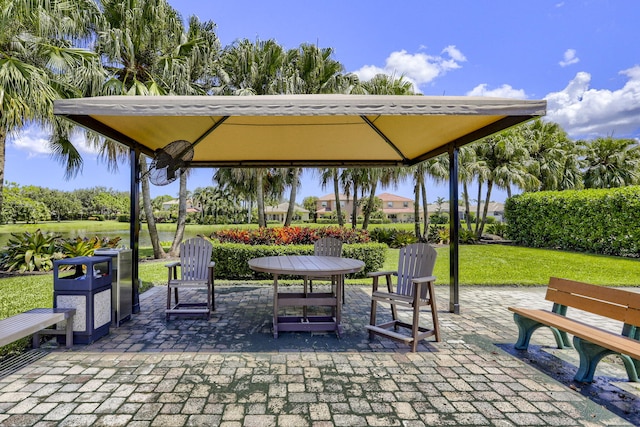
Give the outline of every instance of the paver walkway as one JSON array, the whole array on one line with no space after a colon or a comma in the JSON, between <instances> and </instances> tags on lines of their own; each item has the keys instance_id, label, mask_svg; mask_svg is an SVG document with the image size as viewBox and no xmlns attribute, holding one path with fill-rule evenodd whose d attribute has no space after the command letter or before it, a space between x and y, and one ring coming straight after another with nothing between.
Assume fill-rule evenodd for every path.
<instances>
[{"instance_id":1,"label":"paver walkway","mask_svg":"<svg viewBox=\"0 0 640 427\"><path fill-rule=\"evenodd\" d=\"M419 353L409 353L404 345L376 338L370 342L364 326L368 322L369 286L347 286L343 336L340 340L334 334L282 333L276 341L271 334L271 286L244 284L222 286L216 284L216 311L211 320L197 319L164 320L165 288L154 288L141 296L141 312L100 340L88 346L77 345L71 350L57 349L0 380L0 426L71 426L94 425L117 426L320 426L533 425L588 426L640 424L640 390L627 382L623 368L615 363L605 363L597 372L597 381L590 385L572 383L577 361L574 350L554 351L551 332L535 333L530 353L513 351L517 331L507 305L544 307L544 288L461 288L461 315L448 314L448 286L438 286L437 291L444 342L420 344ZM614 321L601 326L620 329Z\"/></svg>"}]
</instances>

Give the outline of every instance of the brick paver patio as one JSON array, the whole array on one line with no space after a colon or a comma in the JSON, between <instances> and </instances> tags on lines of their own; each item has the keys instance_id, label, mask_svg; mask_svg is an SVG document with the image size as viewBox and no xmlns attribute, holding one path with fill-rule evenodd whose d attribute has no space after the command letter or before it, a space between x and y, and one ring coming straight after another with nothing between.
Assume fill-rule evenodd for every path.
<instances>
[{"instance_id":1,"label":"brick paver patio","mask_svg":"<svg viewBox=\"0 0 640 427\"><path fill-rule=\"evenodd\" d=\"M448 286L437 287L443 342L420 344L418 353L411 353L401 344L376 338L370 342L364 326L368 322L369 286L348 286L344 314L344 334L340 340L332 333L282 333L276 341L271 334L271 286L246 284L216 285L217 309L210 321L195 319L164 320L165 288L154 288L141 296L141 312L100 340L88 346L55 349L12 374L0 379L0 426L122 426L376 426L479 425L513 426L550 425L567 426L640 425L640 389L627 381L624 370L612 357L598 369L593 385L572 382L578 360L574 350L554 350L551 332L536 332L530 352L517 352L512 348L518 331L506 306L511 305L547 307L543 300L545 288L461 288L461 315L448 314ZM620 326L610 321L602 326L619 330Z\"/></svg>"}]
</instances>

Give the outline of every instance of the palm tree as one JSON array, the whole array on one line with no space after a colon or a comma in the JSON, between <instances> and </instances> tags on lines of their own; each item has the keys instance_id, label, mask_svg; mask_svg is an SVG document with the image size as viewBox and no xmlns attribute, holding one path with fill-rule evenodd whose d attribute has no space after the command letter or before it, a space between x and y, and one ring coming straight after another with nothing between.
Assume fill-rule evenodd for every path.
<instances>
[{"instance_id":1,"label":"palm tree","mask_svg":"<svg viewBox=\"0 0 640 427\"><path fill-rule=\"evenodd\" d=\"M584 182L586 188L611 188L632 185L640 183L640 145L634 139L615 139L611 137L601 137L591 141L579 141L583 148L585 161Z\"/></svg>"},{"instance_id":2,"label":"palm tree","mask_svg":"<svg viewBox=\"0 0 640 427\"><path fill-rule=\"evenodd\" d=\"M288 208L287 214L285 219L284 226L289 226L291 223L293 218L297 191L300 186L299 176L301 172L301 168L291 168L287 170L287 176L290 187L289 203Z\"/></svg>"},{"instance_id":3,"label":"palm tree","mask_svg":"<svg viewBox=\"0 0 640 427\"><path fill-rule=\"evenodd\" d=\"M103 75L98 56L83 47L87 45L91 37L91 31L100 21L100 12L95 2L90 0L71 0L67 2L37 2L25 0L0 0L0 82L0 209L2 205L2 190L4 182L5 147L7 135L29 124L36 124L52 130L51 146L57 159L68 159L67 176L71 176L82 167L82 159L67 137L71 126L66 122L55 118L53 114L53 101L57 99L92 95L96 93Z\"/></svg>"},{"instance_id":4,"label":"palm tree","mask_svg":"<svg viewBox=\"0 0 640 427\"><path fill-rule=\"evenodd\" d=\"M363 212L363 229L367 229L371 213L374 206L374 201L378 183L388 184L400 178L393 171L388 168L369 168L359 172L350 169L349 174L356 179L353 184L354 190L354 215L352 218L352 227L355 228L356 220L357 191L359 187L363 197L368 197L368 202L364 204L365 208ZM377 74L372 79L360 83L360 88L364 93L374 95L414 95L413 84L406 80L402 76L398 78L384 74Z\"/></svg>"},{"instance_id":5,"label":"palm tree","mask_svg":"<svg viewBox=\"0 0 640 427\"><path fill-rule=\"evenodd\" d=\"M330 181L331 181L333 189L336 209L336 213L339 227L344 227L344 220L342 212L342 207L340 203L340 180L341 170L338 168L319 168L318 171L320 175L320 179L322 188L325 189Z\"/></svg>"},{"instance_id":6,"label":"palm tree","mask_svg":"<svg viewBox=\"0 0 640 427\"><path fill-rule=\"evenodd\" d=\"M142 189L142 202L147 222L147 225L151 240L155 260L156 259L166 258L167 255L161 247L153 211L154 211L150 197L149 180L144 178L141 183ZM140 166L141 174L144 175L147 173L148 169L146 160L142 159L140 161Z\"/></svg>"},{"instance_id":7,"label":"palm tree","mask_svg":"<svg viewBox=\"0 0 640 427\"><path fill-rule=\"evenodd\" d=\"M462 183L463 187L463 197L465 209L465 217L467 229L470 231L472 230L471 224L470 205L469 190L468 186L473 180L474 176L479 169L479 164L477 163L477 159L475 151L471 146L467 145L460 148L458 158L459 163L458 168L458 173L459 179Z\"/></svg>"},{"instance_id":8,"label":"palm tree","mask_svg":"<svg viewBox=\"0 0 640 427\"><path fill-rule=\"evenodd\" d=\"M257 177L258 171L263 169L226 168L218 168L214 174L213 180L221 189L224 192L238 198L245 199L247 207L247 220L251 223L251 213L254 200L256 200L259 194L264 200L264 193L263 188L259 191L257 187L258 180ZM264 209L262 212L262 221L264 221ZM258 210L260 217L260 208Z\"/></svg>"},{"instance_id":9,"label":"palm tree","mask_svg":"<svg viewBox=\"0 0 640 427\"><path fill-rule=\"evenodd\" d=\"M580 168L579 153L577 147L568 137L565 131L556 123L536 119L516 129L521 134L531 159L528 171L540 181L539 191L571 189L578 189L582 187L582 180Z\"/></svg>"},{"instance_id":10,"label":"palm tree","mask_svg":"<svg viewBox=\"0 0 640 427\"><path fill-rule=\"evenodd\" d=\"M435 158L427 160L416 165L409 169L409 174L413 177L414 183L414 226L416 238L422 241L426 241L429 229L429 216L426 183L428 176L438 182L443 182L449 176L449 160L447 156L442 155ZM422 199L423 213L423 231L421 232L419 209L420 203Z\"/></svg>"},{"instance_id":11,"label":"palm tree","mask_svg":"<svg viewBox=\"0 0 640 427\"><path fill-rule=\"evenodd\" d=\"M221 57L220 82L217 92L222 94L239 95L260 95L280 93L284 74L285 54L284 49L274 40L261 41L257 39L254 43L247 39L241 39L224 49ZM265 181L268 171L261 168L256 168L251 177L255 180L256 199L258 211L258 223L260 227L266 227L265 210ZM233 171L232 175L240 175Z\"/></svg>"},{"instance_id":12,"label":"palm tree","mask_svg":"<svg viewBox=\"0 0 640 427\"><path fill-rule=\"evenodd\" d=\"M506 189L509 197L511 196L511 185L515 184L526 190L531 190L536 188L540 185L538 179L527 172L527 166L529 162L529 155L519 134L513 130L507 130L489 137L473 145L479 162L475 172L479 183L478 206L478 216L481 199L480 189L485 179L487 184L486 195L484 201L484 207L481 220L477 219L476 236L481 237L488 212L488 205L491 199L491 193L494 185Z\"/></svg>"},{"instance_id":13,"label":"palm tree","mask_svg":"<svg viewBox=\"0 0 640 427\"><path fill-rule=\"evenodd\" d=\"M180 173L179 178L178 216L177 218L176 231L169 252L169 256L174 257L179 256L179 250L184 236L184 232L186 224L187 196L188 198L187 183L187 170L183 169Z\"/></svg>"},{"instance_id":14,"label":"palm tree","mask_svg":"<svg viewBox=\"0 0 640 427\"><path fill-rule=\"evenodd\" d=\"M220 48L213 22L201 23L194 17L190 18L188 31L185 31L180 15L164 0L132 0L125 2L113 0L103 0L101 3L106 24L100 28L97 35L97 50L103 59L109 75L103 89L105 94L148 95L178 94L182 95L207 93L212 82L209 76L214 68ZM186 175L180 174L179 211L172 253L176 250L183 236L186 217ZM149 191L149 186L142 186L142 192ZM148 178L147 174L143 176L143 180ZM152 240L159 237L151 235ZM143 195L143 199L149 195Z\"/></svg>"},{"instance_id":15,"label":"palm tree","mask_svg":"<svg viewBox=\"0 0 640 427\"><path fill-rule=\"evenodd\" d=\"M286 54L286 59L282 77L279 81L281 93L313 94L326 93L333 93L341 91L345 86L342 79L343 65L332 58L334 49L328 48L321 48L315 45L303 43L298 48L289 50ZM286 174L291 177L289 185L291 189L289 200L289 205L285 225L289 225L293 216L296 196L299 185L299 178L302 172L301 168L291 168Z\"/></svg>"}]
</instances>

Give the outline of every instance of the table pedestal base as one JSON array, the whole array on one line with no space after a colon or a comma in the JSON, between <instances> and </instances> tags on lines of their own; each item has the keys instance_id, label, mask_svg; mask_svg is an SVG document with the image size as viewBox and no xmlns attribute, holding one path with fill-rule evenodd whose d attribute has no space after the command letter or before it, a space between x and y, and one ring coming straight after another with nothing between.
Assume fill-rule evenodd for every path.
<instances>
[{"instance_id":1,"label":"table pedestal base","mask_svg":"<svg viewBox=\"0 0 640 427\"><path fill-rule=\"evenodd\" d=\"M274 332L274 338L278 338L278 333L295 331L311 332L324 331L331 332L335 331L339 338L341 337L342 331L341 325L337 324L335 317L329 316L309 316L305 317L301 316L277 316L277 323L273 324Z\"/></svg>"}]
</instances>

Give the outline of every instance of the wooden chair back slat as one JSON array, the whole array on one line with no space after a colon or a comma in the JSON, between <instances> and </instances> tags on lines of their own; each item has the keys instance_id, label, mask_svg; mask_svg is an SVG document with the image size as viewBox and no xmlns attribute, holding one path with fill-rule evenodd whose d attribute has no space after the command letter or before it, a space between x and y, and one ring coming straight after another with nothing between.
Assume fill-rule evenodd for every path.
<instances>
[{"instance_id":1,"label":"wooden chair back slat","mask_svg":"<svg viewBox=\"0 0 640 427\"><path fill-rule=\"evenodd\" d=\"M634 325L640 325L640 294L632 293L616 289L563 279L552 277L547 290L546 299L558 304L579 309Z\"/></svg>"},{"instance_id":2,"label":"wooden chair back slat","mask_svg":"<svg viewBox=\"0 0 640 427\"><path fill-rule=\"evenodd\" d=\"M208 268L211 261L212 251L212 244L203 238L198 237L187 240L181 243L180 248L181 276L182 280L207 280L208 274Z\"/></svg>"},{"instance_id":3,"label":"wooden chair back slat","mask_svg":"<svg viewBox=\"0 0 640 427\"><path fill-rule=\"evenodd\" d=\"M432 275L435 264L437 253L435 249L429 245L424 243L417 243L408 245L400 250L399 259L397 288L395 292L401 295L412 296L413 291L412 280L414 278L423 277ZM423 286L423 291L424 295L419 296L426 299L426 292L427 288Z\"/></svg>"},{"instance_id":4,"label":"wooden chair back slat","mask_svg":"<svg viewBox=\"0 0 640 427\"><path fill-rule=\"evenodd\" d=\"M339 239L331 237L326 237L317 240L314 244L314 255L321 256L342 257L342 243Z\"/></svg>"}]
</instances>

